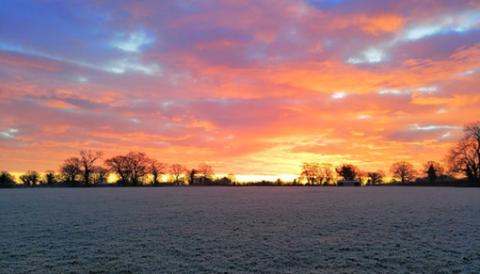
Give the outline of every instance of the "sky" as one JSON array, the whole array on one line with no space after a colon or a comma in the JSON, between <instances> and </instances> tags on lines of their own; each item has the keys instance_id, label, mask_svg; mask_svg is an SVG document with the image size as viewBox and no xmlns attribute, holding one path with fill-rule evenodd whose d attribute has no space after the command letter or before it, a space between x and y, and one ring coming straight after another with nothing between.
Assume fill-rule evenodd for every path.
<instances>
[{"instance_id":1,"label":"sky","mask_svg":"<svg viewBox=\"0 0 480 274\"><path fill-rule=\"evenodd\" d=\"M388 169L396 161L409 161L419 167L427 160L443 161L447 150L461 137L463 124L478 120L480 112L480 0L403 0L365 1L343 0L294 0L104 1L6 1L0 1L0 169L14 171L57 169L63 159L76 155L80 149L100 150L108 157L133 151L142 151L162 162L181 163L192 168L203 162L210 163L218 174L291 178L299 173L301 163L312 161L331 164L352 163L364 170Z\"/></svg>"}]
</instances>

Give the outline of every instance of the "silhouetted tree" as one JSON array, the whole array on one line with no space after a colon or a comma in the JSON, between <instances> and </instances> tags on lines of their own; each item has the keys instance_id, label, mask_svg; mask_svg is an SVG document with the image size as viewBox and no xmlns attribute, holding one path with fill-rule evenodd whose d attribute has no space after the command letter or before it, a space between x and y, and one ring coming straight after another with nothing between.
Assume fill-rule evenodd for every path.
<instances>
[{"instance_id":1,"label":"silhouetted tree","mask_svg":"<svg viewBox=\"0 0 480 274\"><path fill-rule=\"evenodd\" d=\"M384 176L385 178L385 174L383 171L379 170L379 171L372 172L368 172L367 177L368 175L368 183L372 185L374 185L381 184L383 181Z\"/></svg>"},{"instance_id":2,"label":"silhouetted tree","mask_svg":"<svg viewBox=\"0 0 480 274\"><path fill-rule=\"evenodd\" d=\"M468 179L471 183L475 183L480 184L480 121L465 126L464 131L464 135L463 137L454 148L451 149L447 158L450 166L450 171L453 173L463 173Z\"/></svg>"},{"instance_id":3,"label":"silhouetted tree","mask_svg":"<svg viewBox=\"0 0 480 274\"><path fill-rule=\"evenodd\" d=\"M5 171L1 171L0 174L0 187L6 188L9 187L13 187L15 184L15 180L14 176L9 173Z\"/></svg>"},{"instance_id":4,"label":"silhouetted tree","mask_svg":"<svg viewBox=\"0 0 480 274\"><path fill-rule=\"evenodd\" d=\"M20 176L20 180L22 181L25 186L36 186L39 180L39 176L38 172L34 171L27 171L26 173Z\"/></svg>"},{"instance_id":5,"label":"silhouetted tree","mask_svg":"<svg viewBox=\"0 0 480 274\"><path fill-rule=\"evenodd\" d=\"M45 179L44 183L48 185L49 186L51 186L57 183L56 176L54 171L49 170L45 172Z\"/></svg>"},{"instance_id":6,"label":"silhouetted tree","mask_svg":"<svg viewBox=\"0 0 480 274\"><path fill-rule=\"evenodd\" d=\"M187 169L183 166L180 164L174 164L170 166L170 172L171 174L174 178L174 182L176 185L180 185L180 179Z\"/></svg>"},{"instance_id":7,"label":"silhouetted tree","mask_svg":"<svg viewBox=\"0 0 480 274\"><path fill-rule=\"evenodd\" d=\"M198 180L199 180L201 184L206 184L212 181L213 175L214 175L214 171L212 167L206 163L201 163L197 169L196 169L198 177L199 177Z\"/></svg>"},{"instance_id":8,"label":"silhouetted tree","mask_svg":"<svg viewBox=\"0 0 480 274\"><path fill-rule=\"evenodd\" d=\"M113 157L105 161L105 164L109 167L111 171L119 175L120 179L120 183L127 184L135 186L139 185L142 181L143 177L147 174L151 160L147 157L145 153L137 152L131 152L126 155L121 155Z\"/></svg>"},{"instance_id":9,"label":"silhouetted tree","mask_svg":"<svg viewBox=\"0 0 480 274\"><path fill-rule=\"evenodd\" d=\"M214 183L215 185L228 186L232 185L234 183L229 176L225 176L221 178L214 181Z\"/></svg>"},{"instance_id":10,"label":"silhouetted tree","mask_svg":"<svg viewBox=\"0 0 480 274\"><path fill-rule=\"evenodd\" d=\"M102 155L102 153L97 151L98 152L94 152L89 150L83 150L81 151L80 152L80 159L79 157L80 162L82 175L84 184L87 186L91 184L91 175L93 171L95 168L95 162L100 159L101 159Z\"/></svg>"},{"instance_id":11,"label":"silhouetted tree","mask_svg":"<svg viewBox=\"0 0 480 274\"><path fill-rule=\"evenodd\" d=\"M159 178L163 175L166 174L168 166L167 164L158 162L159 161L155 160L152 159L149 164L149 171L153 178L152 183L153 185L157 185L161 182L159 182Z\"/></svg>"},{"instance_id":12,"label":"silhouetted tree","mask_svg":"<svg viewBox=\"0 0 480 274\"><path fill-rule=\"evenodd\" d=\"M359 171L358 167L355 166L351 164L344 164L339 167L336 168L336 171L339 176L340 176L345 180L356 180L358 176L360 171Z\"/></svg>"},{"instance_id":13,"label":"silhouetted tree","mask_svg":"<svg viewBox=\"0 0 480 274\"><path fill-rule=\"evenodd\" d=\"M330 164L321 164L320 167L318 179L319 183L326 185L330 184L334 179L334 174L333 172Z\"/></svg>"},{"instance_id":14,"label":"silhouetted tree","mask_svg":"<svg viewBox=\"0 0 480 274\"><path fill-rule=\"evenodd\" d=\"M416 171L413 166L413 165L407 162L403 161L395 163L391 166L391 174L392 172L394 178L396 178L400 179L402 184L404 184L410 182L414 180L416 175Z\"/></svg>"},{"instance_id":15,"label":"silhouetted tree","mask_svg":"<svg viewBox=\"0 0 480 274\"><path fill-rule=\"evenodd\" d=\"M94 184L102 184L106 183L108 178L109 172L109 170L103 167L99 166L93 166L93 168L91 171L91 180L93 183Z\"/></svg>"},{"instance_id":16,"label":"silhouetted tree","mask_svg":"<svg viewBox=\"0 0 480 274\"><path fill-rule=\"evenodd\" d=\"M197 169L192 169L188 171L187 170L188 180L188 184L190 185L194 185L196 182L198 173Z\"/></svg>"},{"instance_id":17,"label":"silhouetted tree","mask_svg":"<svg viewBox=\"0 0 480 274\"><path fill-rule=\"evenodd\" d=\"M318 163L313 162L307 163L306 162L302 164L302 166L301 177L305 178L307 180L307 184L312 185L317 183L320 175L320 164Z\"/></svg>"},{"instance_id":18,"label":"silhouetted tree","mask_svg":"<svg viewBox=\"0 0 480 274\"><path fill-rule=\"evenodd\" d=\"M428 162L424 164L423 172L425 173L427 177L430 182L433 183L441 176L443 175L444 170L442 166L437 162L433 161L428 161Z\"/></svg>"},{"instance_id":19,"label":"silhouetted tree","mask_svg":"<svg viewBox=\"0 0 480 274\"><path fill-rule=\"evenodd\" d=\"M81 163L80 159L76 157L72 157L64 161L64 162L60 168L60 172L61 172L64 178L65 182L69 183L70 184L76 184L78 178L81 174Z\"/></svg>"}]
</instances>

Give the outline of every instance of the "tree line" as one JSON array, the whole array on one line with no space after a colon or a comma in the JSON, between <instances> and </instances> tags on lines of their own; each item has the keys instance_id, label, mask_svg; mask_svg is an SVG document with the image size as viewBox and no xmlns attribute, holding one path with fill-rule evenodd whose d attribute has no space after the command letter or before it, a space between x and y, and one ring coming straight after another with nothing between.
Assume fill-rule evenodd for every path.
<instances>
[{"instance_id":1,"label":"tree line","mask_svg":"<svg viewBox=\"0 0 480 274\"><path fill-rule=\"evenodd\" d=\"M420 170L416 170L411 163L404 161L400 161L391 165L390 170L393 179L390 183L396 183L404 185L416 183L421 185L438 183L442 184L454 183L459 181L463 181L470 185L480 186L480 122L475 122L465 126L463 136L457 143L448 153L445 160L445 166L435 161L427 161ZM375 171L362 171L357 166L350 164L344 164L334 169L330 164L322 164L314 162L302 164L302 171L300 175L300 179L306 182L307 185L327 185L336 184L339 176L344 181L356 181L370 185L378 185L384 183L385 172L381 170ZM458 177L464 177L459 180Z\"/></svg>"},{"instance_id":2,"label":"tree line","mask_svg":"<svg viewBox=\"0 0 480 274\"><path fill-rule=\"evenodd\" d=\"M58 185L71 186L86 186L105 185L110 175L115 174L116 184L122 186L133 186L150 185L154 186L167 185L234 185L236 181L233 175L217 178L211 165L203 163L196 168L188 168L180 164L170 164L163 163L149 157L144 152L130 152L124 155L119 155L103 160L103 153L97 151L81 150L78 156L65 159L58 171L46 171L42 177L37 171L28 171L19 177L24 186L34 187L39 185L54 186ZM416 170L410 162L402 161L393 164L389 169L393 179L390 183L405 185L412 184L428 184L459 182L458 177L464 175L462 180L471 185L480 186L480 121L464 126L464 135L449 152L445 160L445 166L435 161L426 162L421 170ZM385 172L381 170L373 171L362 171L357 166L350 164L343 164L335 168L329 164L311 162L302 164L300 176L291 182L284 182L279 179L274 182L265 181L246 184L245 185L334 185L340 181L353 181L368 185L379 185L384 183ZM0 187L10 187L16 185L16 179L9 173L3 170L0 174ZM163 180L166 176L170 177L168 181Z\"/></svg>"},{"instance_id":3,"label":"tree line","mask_svg":"<svg viewBox=\"0 0 480 274\"><path fill-rule=\"evenodd\" d=\"M98 151L82 150L78 156L69 158L63 161L57 172L49 170L42 176L37 171L28 171L20 176L19 178L23 185L32 187L41 185L52 186L92 186L105 185L108 181L109 176L113 174L116 179L116 184L122 186L135 186L150 185L154 186L167 185L230 185L235 182L234 176L232 175L216 178L212 166L205 163L200 164L197 168L188 168L180 164L173 164L169 165L158 161L149 157L143 152L130 152L124 155L118 155L104 160L102 165L103 153ZM0 186L6 187L15 185L15 178L7 172L0 172ZM169 174L169 180L163 181L161 180Z\"/></svg>"}]
</instances>

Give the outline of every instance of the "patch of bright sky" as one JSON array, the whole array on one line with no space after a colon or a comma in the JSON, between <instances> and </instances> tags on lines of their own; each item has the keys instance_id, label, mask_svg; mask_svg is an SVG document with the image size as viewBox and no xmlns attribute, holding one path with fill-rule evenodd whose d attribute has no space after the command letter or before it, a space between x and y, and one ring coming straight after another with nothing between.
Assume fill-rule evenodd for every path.
<instances>
[{"instance_id":1,"label":"patch of bright sky","mask_svg":"<svg viewBox=\"0 0 480 274\"><path fill-rule=\"evenodd\" d=\"M444 114L448 112L448 110L444 108L440 108L442 109L439 109L435 112L438 114Z\"/></svg>"},{"instance_id":2,"label":"patch of bright sky","mask_svg":"<svg viewBox=\"0 0 480 274\"><path fill-rule=\"evenodd\" d=\"M451 133L450 131L445 133L440 137L443 139L445 139L453 135Z\"/></svg>"},{"instance_id":3,"label":"patch of bright sky","mask_svg":"<svg viewBox=\"0 0 480 274\"><path fill-rule=\"evenodd\" d=\"M361 120L365 120L371 118L371 117L370 115L362 114L360 116L359 114L356 118L356 119Z\"/></svg>"},{"instance_id":4,"label":"patch of bright sky","mask_svg":"<svg viewBox=\"0 0 480 274\"><path fill-rule=\"evenodd\" d=\"M336 100L345 98L347 95L347 93L342 91L338 91L340 92L336 92L331 95L332 100L333 99L337 99Z\"/></svg>"}]
</instances>

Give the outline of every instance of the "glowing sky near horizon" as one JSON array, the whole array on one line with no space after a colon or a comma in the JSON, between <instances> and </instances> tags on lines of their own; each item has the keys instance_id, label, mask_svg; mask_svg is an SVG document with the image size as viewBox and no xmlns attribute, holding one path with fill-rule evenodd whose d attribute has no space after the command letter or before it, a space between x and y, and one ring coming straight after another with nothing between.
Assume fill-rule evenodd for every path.
<instances>
[{"instance_id":1,"label":"glowing sky near horizon","mask_svg":"<svg viewBox=\"0 0 480 274\"><path fill-rule=\"evenodd\" d=\"M449 147L461 134L461 127L480 118L480 1L468 0L380 1L328 0L291 1L284 0L238 1L19 1L0 2L0 169L15 171L56 169L63 159L77 154L80 149L104 150L106 156L133 151L143 151L163 162L180 163L193 167L204 161L212 164L217 173L281 176L298 173L300 164L305 161L355 164L366 170L388 169L391 163L402 159L418 165L428 160L442 160Z\"/></svg>"}]
</instances>

